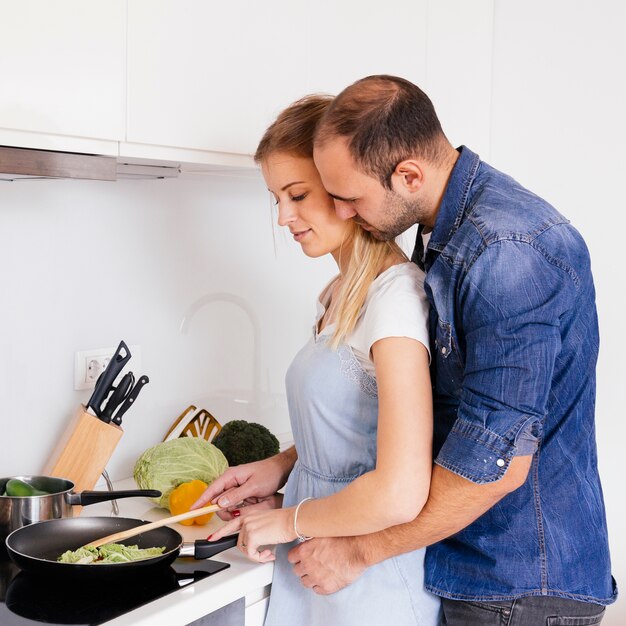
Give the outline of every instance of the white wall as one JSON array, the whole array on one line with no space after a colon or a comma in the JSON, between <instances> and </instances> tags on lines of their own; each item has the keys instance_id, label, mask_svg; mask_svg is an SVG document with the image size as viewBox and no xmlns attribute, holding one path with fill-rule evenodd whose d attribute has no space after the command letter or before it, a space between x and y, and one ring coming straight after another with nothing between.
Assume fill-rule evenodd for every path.
<instances>
[{"instance_id":1,"label":"white wall","mask_svg":"<svg viewBox=\"0 0 626 626\"><path fill-rule=\"evenodd\" d=\"M269 198L259 178L221 178L184 180L97 182L67 181L24 181L0 185L0 355L0 418L2 438L0 476L39 472L76 406L88 399L90 391L73 391L74 351L116 345L120 339L142 347L142 370L151 380L124 419L125 433L109 465L112 478L129 476L138 454L161 439L176 416L192 403L212 411L220 421L239 417L262 421L278 435L289 429L283 391L283 375L297 345L303 342L312 323L312 293L330 277L333 262L309 260L273 226ZM199 310L190 321L185 336L178 329L189 306L197 299L214 292L228 292L249 302L259 321L260 337L262 406L247 405L233 400L253 400L253 327L243 310L230 303L214 303Z\"/></svg>"}]
</instances>

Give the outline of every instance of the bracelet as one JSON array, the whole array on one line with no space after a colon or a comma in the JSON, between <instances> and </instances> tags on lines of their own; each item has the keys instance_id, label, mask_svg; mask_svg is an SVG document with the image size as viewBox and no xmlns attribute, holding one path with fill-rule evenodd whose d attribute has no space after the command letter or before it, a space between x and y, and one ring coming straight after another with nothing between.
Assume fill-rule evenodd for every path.
<instances>
[{"instance_id":1,"label":"bracelet","mask_svg":"<svg viewBox=\"0 0 626 626\"><path fill-rule=\"evenodd\" d=\"M299 503L296 507L294 515L294 519L293 523L294 531L299 542L309 541L312 537L301 535L298 530L297 525L297 518L299 510L301 506L305 501L314 499L311 497L307 497L302 500Z\"/></svg>"}]
</instances>

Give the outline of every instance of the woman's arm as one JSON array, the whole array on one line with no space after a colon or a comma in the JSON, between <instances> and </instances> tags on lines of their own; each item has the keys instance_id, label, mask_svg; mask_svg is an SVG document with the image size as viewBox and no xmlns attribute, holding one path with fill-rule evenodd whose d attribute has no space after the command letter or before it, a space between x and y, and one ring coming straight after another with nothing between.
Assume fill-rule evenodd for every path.
<instances>
[{"instance_id":1,"label":"woman's arm","mask_svg":"<svg viewBox=\"0 0 626 626\"><path fill-rule=\"evenodd\" d=\"M297 521L298 531L303 535L320 537L329 536L348 536L366 534L413 520L421 510L428 497L432 463L432 433L433 427L432 400L427 349L417 340L401 337L391 337L377 341L371 348L376 371L379 407L377 443L377 460L375 469L359 477L339 492L329 497L305 502L300 508Z\"/></svg>"},{"instance_id":2,"label":"woman's arm","mask_svg":"<svg viewBox=\"0 0 626 626\"><path fill-rule=\"evenodd\" d=\"M375 469L356 479L339 492L328 497L304 502L300 507L297 520L297 529L300 535L320 537L337 537L369 534L391 526L411 521L417 516L428 497L432 463L432 403L427 350L419 341L407 338L391 337L377 341L372 348L377 377L379 410L378 415L377 460ZM209 538L215 540L240 529L238 547L252 560L266 562L275 558L271 551L260 546L290 542L297 537L294 526L295 507L265 512L249 512L223 526Z\"/></svg>"}]
</instances>

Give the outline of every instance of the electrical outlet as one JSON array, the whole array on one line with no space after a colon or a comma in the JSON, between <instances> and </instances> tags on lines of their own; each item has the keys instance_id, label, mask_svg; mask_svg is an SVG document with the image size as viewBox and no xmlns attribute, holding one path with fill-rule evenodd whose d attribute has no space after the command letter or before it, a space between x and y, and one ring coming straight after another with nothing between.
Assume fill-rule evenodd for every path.
<instances>
[{"instance_id":1,"label":"electrical outlet","mask_svg":"<svg viewBox=\"0 0 626 626\"><path fill-rule=\"evenodd\" d=\"M111 359L115 353L117 346L113 347L75 352L74 385L75 390L82 390L94 388L96 382L101 373L105 370ZM138 378L141 374L141 350L139 345L129 345L129 349L131 354L131 358L126 366L122 371L122 374L129 370L133 370Z\"/></svg>"},{"instance_id":2,"label":"electrical outlet","mask_svg":"<svg viewBox=\"0 0 626 626\"><path fill-rule=\"evenodd\" d=\"M84 379L82 382L87 383L95 383L110 361L111 355L101 356L94 355L86 359L86 369Z\"/></svg>"}]
</instances>

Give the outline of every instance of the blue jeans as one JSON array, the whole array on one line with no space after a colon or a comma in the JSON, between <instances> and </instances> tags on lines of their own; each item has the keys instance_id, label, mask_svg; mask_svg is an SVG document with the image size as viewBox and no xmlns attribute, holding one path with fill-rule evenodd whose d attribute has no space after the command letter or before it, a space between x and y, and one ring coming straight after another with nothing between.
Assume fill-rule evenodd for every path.
<instances>
[{"instance_id":1,"label":"blue jeans","mask_svg":"<svg viewBox=\"0 0 626 626\"><path fill-rule=\"evenodd\" d=\"M487 602L461 601L442 599L442 609L441 626L596 626L600 624L604 615L605 607L595 604L572 600L559 597L542 596L540 597L526 597L514 600Z\"/></svg>"}]
</instances>

